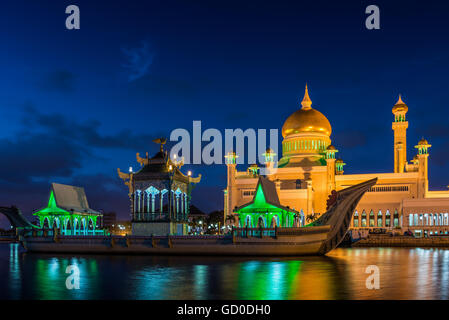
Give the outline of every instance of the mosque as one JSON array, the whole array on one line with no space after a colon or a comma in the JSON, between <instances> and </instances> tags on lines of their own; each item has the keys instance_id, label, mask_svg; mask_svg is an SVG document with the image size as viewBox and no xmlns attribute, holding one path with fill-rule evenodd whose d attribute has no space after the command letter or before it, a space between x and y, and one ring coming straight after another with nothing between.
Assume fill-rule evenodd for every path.
<instances>
[{"instance_id":1,"label":"mosque","mask_svg":"<svg viewBox=\"0 0 449 320\"><path fill-rule=\"evenodd\" d=\"M394 171L389 173L344 174L344 161L337 157L338 149L331 144L332 128L330 122L321 112L314 108L306 86L304 98L301 103L301 108L289 115L282 128L282 158L276 163L276 155L273 150L267 149L265 153L266 178L274 185L279 201L278 206L312 219L325 212L327 201L333 190L340 190L373 178L378 178L378 183L364 195L356 208L351 225L352 229L363 230L382 229L402 231L410 230L418 237L449 233L449 190L439 191L430 191L428 178L429 144L425 139L420 140L415 147L417 152L411 161L407 161L407 134L408 122L406 118L408 107L402 100L401 95L392 109L394 117L392 125L394 136L393 154L394 158ZM226 155L227 175L227 187L224 191L224 204L225 216L233 216L236 225L243 227L278 226L280 219L267 212L270 221L256 211L251 219L246 211L243 215L241 210L253 202L260 185L259 169L256 164L250 165L246 171L236 171L236 154L231 152Z\"/></svg>"}]
</instances>

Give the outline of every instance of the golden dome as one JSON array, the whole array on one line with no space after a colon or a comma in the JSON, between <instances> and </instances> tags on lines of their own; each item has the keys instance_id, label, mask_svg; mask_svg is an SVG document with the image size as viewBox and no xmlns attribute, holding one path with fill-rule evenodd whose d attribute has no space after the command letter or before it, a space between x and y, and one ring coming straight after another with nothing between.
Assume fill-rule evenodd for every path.
<instances>
[{"instance_id":1,"label":"golden dome","mask_svg":"<svg viewBox=\"0 0 449 320\"><path fill-rule=\"evenodd\" d=\"M332 145L330 145L325 149L331 151L332 150L336 150L336 148Z\"/></svg>"},{"instance_id":2,"label":"golden dome","mask_svg":"<svg viewBox=\"0 0 449 320\"><path fill-rule=\"evenodd\" d=\"M399 99L398 100L394 106L392 110L392 112L393 114L397 112L408 112L408 107L402 100L401 95L399 95Z\"/></svg>"},{"instance_id":3,"label":"golden dome","mask_svg":"<svg viewBox=\"0 0 449 320\"><path fill-rule=\"evenodd\" d=\"M428 141L426 139L422 138L418 143L418 145L428 145Z\"/></svg>"},{"instance_id":4,"label":"golden dome","mask_svg":"<svg viewBox=\"0 0 449 320\"><path fill-rule=\"evenodd\" d=\"M330 136L332 131L331 125L326 117L322 113L315 109L311 107L312 102L308 94L308 89L306 84L305 94L302 103L301 101L302 108L296 111L288 117L283 126L282 130L282 134L284 138L289 135L299 133L321 133Z\"/></svg>"}]
</instances>

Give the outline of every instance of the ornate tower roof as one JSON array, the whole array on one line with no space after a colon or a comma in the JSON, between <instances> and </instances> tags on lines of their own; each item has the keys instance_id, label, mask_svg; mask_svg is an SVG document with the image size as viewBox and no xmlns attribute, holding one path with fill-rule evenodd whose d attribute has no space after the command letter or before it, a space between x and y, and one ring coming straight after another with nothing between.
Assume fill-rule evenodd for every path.
<instances>
[{"instance_id":1,"label":"ornate tower roof","mask_svg":"<svg viewBox=\"0 0 449 320\"><path fill-rule=\"evenodd\" d=\"M400 93L398 99L398 100L394 106L392 110L392 113L395 114L400 112L407 113L408 111L408 106L402 101L402 97Z\"/></svg>"},{"instance_id":2,"label":"ornate tower roof","mask_svg":"<svg viewBox=\"0 0 449 320\"><path fill-rule=\"evenodd\" d=\"M288 117L283 126L282 130L282 134L284 138L290 135L300 133L321 133L330 136L332 131L331 125L326 117L320 112L312 107L312 102L309 96L308 89L307 85L306 85L304 97L301 103L302 108L296 111Z\"/></svg>"}]
</instances>

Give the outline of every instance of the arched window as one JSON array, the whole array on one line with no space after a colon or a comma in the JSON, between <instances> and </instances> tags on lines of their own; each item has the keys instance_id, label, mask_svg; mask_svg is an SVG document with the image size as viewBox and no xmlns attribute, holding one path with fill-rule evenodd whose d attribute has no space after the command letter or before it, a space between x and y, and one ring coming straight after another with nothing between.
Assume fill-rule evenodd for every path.
<instances>
[{"instance_id":1,"label":"arched window","mask_svg":"<svg viewBox=\"0 0 449 320\"><path fill-rule=\"evenodd\" d=\"M276 215L272 217L271 222L271 226L269 227L273 228L277 226L278 228L279 226L279 219L277 215Z\"/></svg>"},{"instance_id":2,"label":"arched window","mask_svg":"<svg viewBox=\"0 0 449 320\"><path fill-rule=\"evenodd\" d=\"M428 226L429 224L429 216L426 212L424 215L423 225Z\"/></svg>"},{"instance_id":3,"label":"arched window","mask_svg":"<svg viewBox=\"0 0 449 320\"><path fill-rule=\"evenodd\" d=\"M398 227L399 225L399 215L396 209L395 210L393 217L393 225L394 227Z\"/></svg>"},{"instance_id":4,"label":"arched window","mask_svg":"<svg viewBox=\"0 0 449 320\"><path fill-rule=\"evenodd\" d=\"M53 224L52 228L59 228L60 223L59 218L55 217L57 218L54 218Z\"/></svg>"},{"instance_id":5,"label":"arched window","mask_svg":"<svg viewBox=\"0 0 449 320\"><path fill-rule=\"evenodd\" d=\"M353 223L353 227L359 227L359 215L357 209L354 214Z\"/></svg>"},{"instance_id":6,"label":"arched window","mask_svg":"<svg viewBox=\"0 0 449 320\"><path fill-rule=\"evenodd\" d=\"M379 210L377 217L377 227L383 227L383 219L381 210Z\"/></svg>"},{"instance_id":7,"label":"arched window","mask_svg":"<svg viewBox=\"0 0 449 320\"><path fill-rule=\"evenodd\" d=\"M246 218L246 221L245 226L250 228L251 226L252 228L251 221L251 217L249 214Z\"/></svg>"},{"instance_id":8,"label":"arched window","mask_svg":"<svg viewBox=\"0 0 449 320\"><path fill-rule=\"evenodd\" d=\"M89 218L88 221L88 230L93 231L91 230L95 230L95 227L94 222L92 218Z\"/></svg>"},{"instance_id":9,"label":"arched window","mask_svg":"<svg viewBox=\"0 0 449 320\"><path fill-rule=\"evenodd\" d=\"M374 214L373 210L371 210L369 216L369 227L374 227L375 225L375 221Z\"/></svg>"},{"instance_id":10,"label":"arched window","mask_svg":"<svg viewBox=\"0 0 449 320\"><path fill-rule=\"evenodd\" d=\"M385 216L385 227L390 227L391 225L391 219L389 210L387 210Z\"/></svg>"},{"instance_id":11,"label":"arched window","mask_svg":"<svg viewBox=\"0 0 449 320\"><path fill-rule=\"evenodd\" d=\"M42 227L46 229L49 229L50 228L50 224L49 217L45 217L43 221L43 225Z\"/></svg>"},{"instance_id":12,"label":"arched window","mask_svg":"<svg viewBox=\"0 0 449 320\"><path fill-rule=\"evenodd\" d=\"M363 210L362 215L362 222L361 226L364 227L368 226L367 225L367 216L365 210Z\"/></svg>"},{"instance_id":13,"label":"arched window","mask_svg":"<svg viewBox=\"0 0 449 320\"><path fill-rule=\"evenodd\" d=\"M257 227L262 228L266 227L265 226L265 225L264 221L262 217L259 217Z\"/></svg>"}]
</instances>

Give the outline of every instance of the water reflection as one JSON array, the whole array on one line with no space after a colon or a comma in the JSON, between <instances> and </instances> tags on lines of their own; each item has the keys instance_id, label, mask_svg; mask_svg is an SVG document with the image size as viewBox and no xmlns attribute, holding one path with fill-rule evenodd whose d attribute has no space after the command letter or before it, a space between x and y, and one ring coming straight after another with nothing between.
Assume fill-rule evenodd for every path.
<instances>
[{"instance_id":1,"label":"water reflection","mask_svg":"<svg viewBox=\"0 0 449 320\"><path fill-rule=\"evenodd\" d=\"M447 299L449 295L449 249L412 249L390 248L339 249L324 257L284 258L177 257L82 255L78 256L26 254L16 243L9 245L0 245L0 272L7 276L0 278L0 299ZM365 272L367 265L378 265L380 272L380 290L367 290L365 283L368 276ZM67 290L65 283L69 275L66 271L69 265L78 266L80 273L80 290Z\"/></svg>"},{"instance_id":2,"label":"water reflection","mask_svg":"<svg viewBox=\"0 0 449 320\"><path fill-rule=\"evenodd\" d=\"M20 297L19 295L21 286L22 286L21 280L21 276L19 260L19 244L12 244L8 247L10 248L9 263L9 272L8 276L9 282L9 286L12 291L12 299L19 299Z\"/></svg>"}]
</instances>

